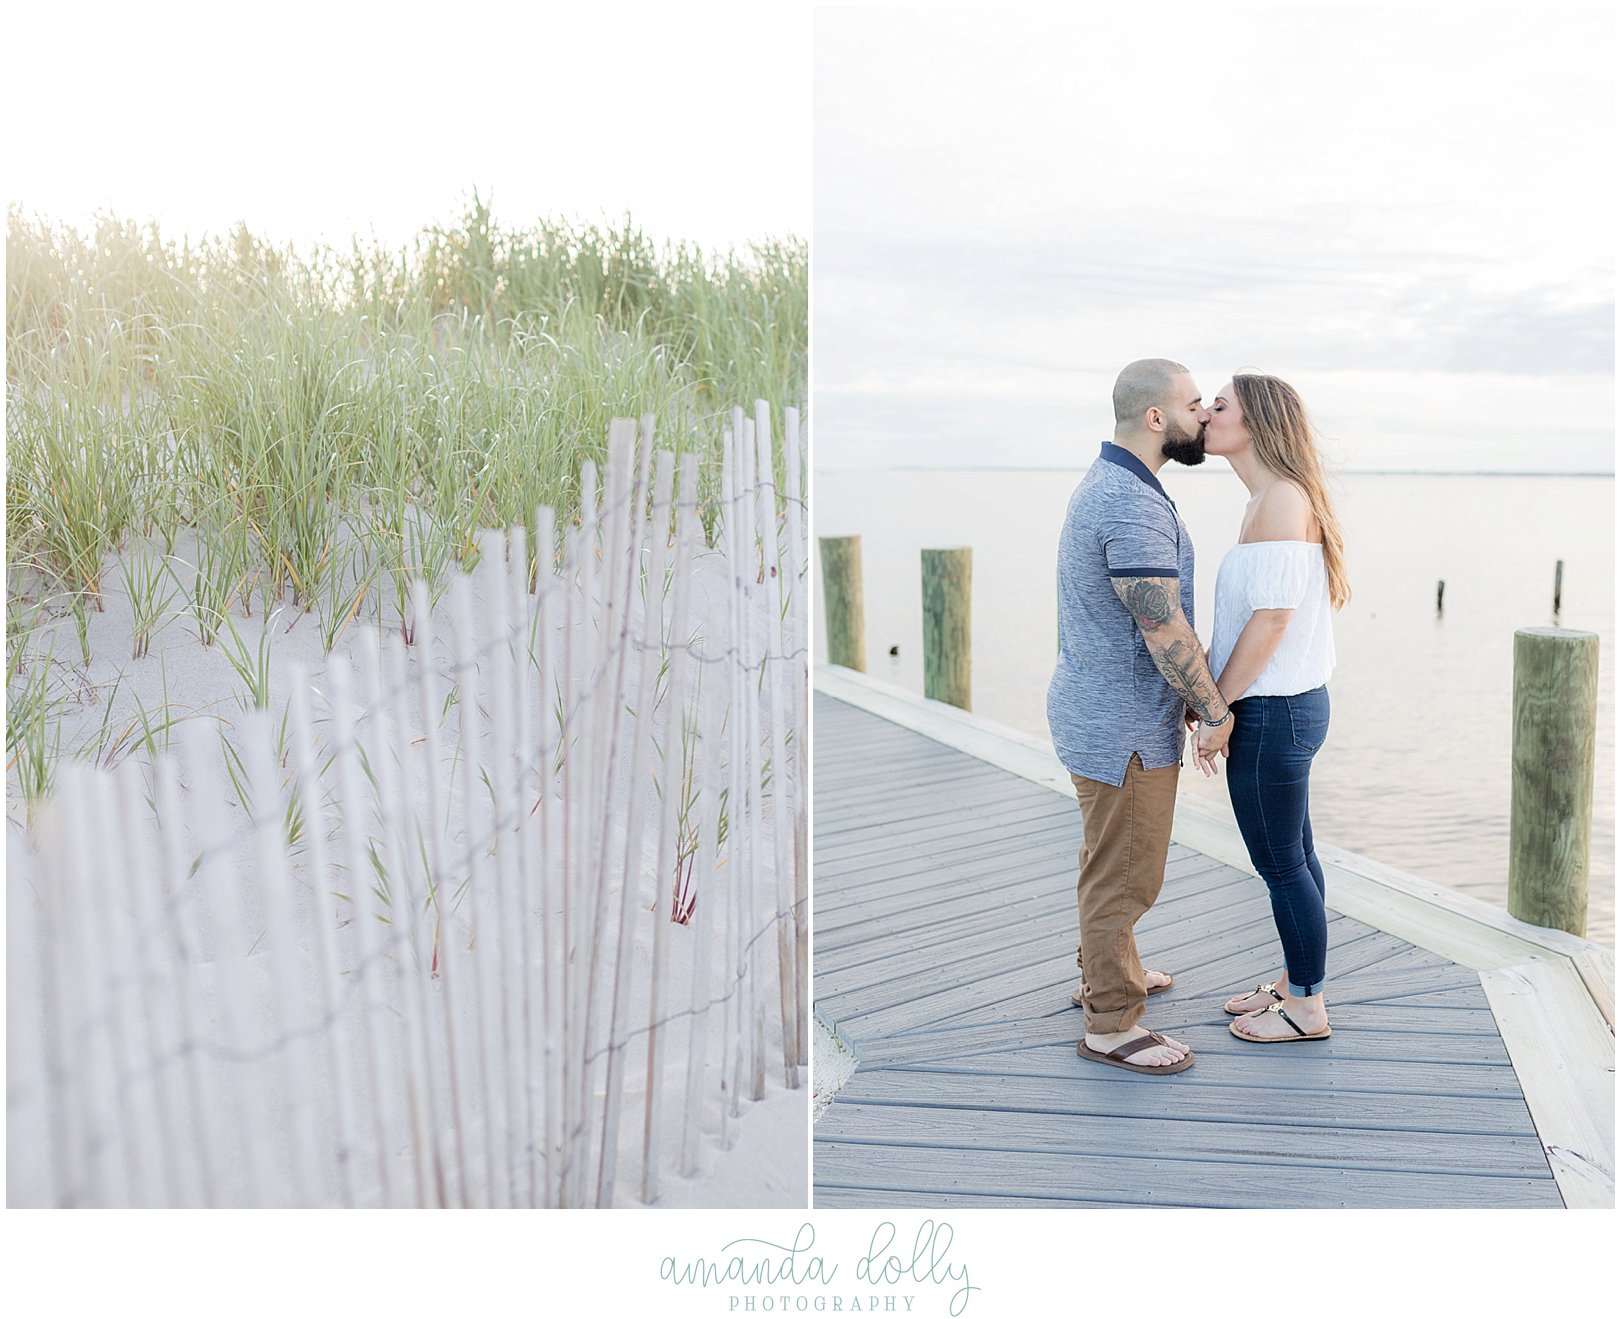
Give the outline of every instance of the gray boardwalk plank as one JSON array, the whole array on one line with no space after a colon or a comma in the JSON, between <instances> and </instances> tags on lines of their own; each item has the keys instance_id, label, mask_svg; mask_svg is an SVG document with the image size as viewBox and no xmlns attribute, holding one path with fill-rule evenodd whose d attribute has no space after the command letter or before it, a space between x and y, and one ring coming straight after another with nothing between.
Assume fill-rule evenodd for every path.
<instances>
[{"instance_id":1,"label":"gray boardwalk plank","mask_svg":"<svg viewBox=\"0 0 1621 1319\"><path fill-rule=\"evenodd\" d=\"M820 1208L868 1208L880 1206L898 1209L916 1208L923 1211L950 1208L979 1209L1080 1209L1074 1201L1024 1196L1006 1196L974 1192L952 1193L931 1192L921 1193L885 1189L877 1192L866 1188L850 1188L818 1185L816 1192L816 1205ZM1118 1206L1122 1211L1130 1209L1151 1209L1157 1206Z\"/></svg>"},{"instance_id":2,"label":"gray boardwalk plank","mask_svg":"<svg viewBox=\"0 0 1621 1319\"><path fill-rule=\"evenodd\" d=\"M1175 1076L1148 1078L1078 1058L1073 1039L1061 1044L1022 1047L936 1062L897 1065L871 1071L926 1071L939 1077L935 1085L948 1088L954 1075L1050 1078L1075 1085L1120 1087L1229 1084L1249 1087L1263 1082L1278 1091L1476 1096L1519 1097L1518 1081L1511 1067L1480 1063L1426 1062L1416 1067L1410 1055L1392 1061L1329 1052L1334 1039L1293 1047L1244 1044L1227 1033L1227 1028L1194 1026L1175 1029L1175 1036L1189 1044L1197 1054L1195 1067Z\"/></svg>"},{"instance_id":3,"label":"gray boardwalk plank","mask_svg":"<svg viewBox=\"0 0 1621 1319\"><path fill-rule=\"evenodd\" d=\"M1058 860L1073 849L1067 847L1067 830L1048 826L1001 839L997 854L954 844L923 843L882 856L871 848L852 858L822 858L828 866L838 865L843 881L835 896L839 909L922 894L936 894L953 883L963 888L995 881L1037 861L1046 890L1054 887L1054 880L1074 868L1073 854L1065 865Z\"/></svg>"},{"instance_id":4,"label":"gray boardwalk plank","mask_svg":"<svg viewBox=\"0 0 1621 1319\"><path fill-rule=\"evenodd\" d=\"M816 827L817 840L832 842L847 829L868 825L877 820L904 820L918 818L936 812L944 792L956 793L959 786L973 793L979 809L989 809L1003 802L1028 799L1024 783L984 779L982 775L954 775L909 783L904 787L878 785L847 797L817 802ZM882 810L872 810L874 794L882 794Z\"/></svg>"},{"instance_id":5,"label":"gray boardwalk plank","mask_svg":"<svg viewBox=\"0 0 1621 1319\"><path fill-rule=\"evenodd\" d=\"M938 857L984 848L1003 849L1009 840L1037 834L1045 835L1073 829L1072 822L1040 803L1024 802L990 816L975 814L971 822L959 821L951 831L942 830L937 821L915 821L900 825L892 823L856 830L848 830L831 844L817 840L818 853L833 865L852 861L852 873L871 871L895 858ZM987 859L993 859L998 851L979 852Z\"/></svg>"},{"instance_id":6,"label":"gray boardwalk plank","mask_svg":"<svg viewBox=\"0 0 1621 1319\"><path fill-rule=\"evenodd\" d=\"M843 881L836 895L841 906L934 891L945 881L982 883L994 879L1032 859L1041 861L1049 881L1073 869L1075 862L1068 827L1045 824L1014 835L987 835L987 841L995 839L997 851L933 837L913 841L910 846L891 849L869 847L850 857L823 857L827 865L838 865Z\"/></svg>"},{"instance_id":7,"label":"gray boardwalk plank","mask_svg":"<svg viewBox=\"0 0 1621 1319\"><path fill-rule=\"evenodd\" d=\"M1493 1027L1470 1030L1437 1029L1425 1015L1408 1012L1405 1030L1388 1027L1384 1018L1372 1013L1343 1021L1329 1039L1296 1046L1291 1056L1307 1053L1322 1059L1359 1059L1408 1062L1417 1057L1433 1062L1508 1065L1508 1055ZM1040 1019L891 1036L867 1042L860 1053L863 1066L954 1062L980 1055L1057 1044L1074 1044L1084 1031L1080 1011L1070 1008ZM1176 1037L1198 1050L1201 1066L1207 1054L1229 1054L1251 1060L1256 1050L1278 1048L1244 1043L1229 1034L1230 1016L1173 1026ZM1371 1029L1355 1029L1354 1020L1367 1021ZM1291 1065L1303 1075L1310 1071L1297 1062Z\"/></svg>"},{"instance_id":8,"label":"gray boardwalk plank","mask_svg":"<svg viewBox=\"0 0 1621 1319\"><path fill-rule=\"evenodd\" d=\"M1145 1157L1130 1158L990 1150L916 1149L831 1142L817 1142L818 1181L837 1186L863 1186L949 1193L965 1186L998 1186L1014 1192L1098 1204L1146 1204L1189 1207L1508 1207L1562 1207L1562 1201L1552 1177L1508 1177L1369 1170L1328 1166L1300 1167Z\"/></svg>"},{"instance_id":9,"label":"gray boardwalk plank","mask_svg":"<svg viewBox=\"0 0 1621 1319\"><path fill-rule=\"evenodd\" d=\"M1380 1005L1335 1006L1334 1013L1338 1034L1343 1038L1360 1031L1388 1036L1393 1057L1402 1052L1426 1056L1430 1040L1455 1036L1482 1037L1493 1042L1491 1058L1507 1057L1494 1051L1502 1047L1495 1020L1489 1008L1461 1006L1451 1012ZM991 1026L947 1027L868 1040L861 1047L863 1066L898 1065L902 1063L970 1057L977 1053L1005 1051L1013 1036L1010 1024L1000 1023ZM1019 1024L1018 1039L1032 1043L1059 1043L1079 1039L1081 1018L1073 1008L1057 1008L1045 1017ZM1209 1024L1224 1025L1232 1019L1224 1015L1218 1021L1212 1012Z\"/></svg>"},{"instance_id":10,"label":"gray boardwalk plank","mask_svg":"<svg viewBox=\"0 0 1621 1319\"><path fill-rule=\"evenodd\" d=\"M824 932L877 920L907 919L923 906L943 917L983 909L987 901L993 909L1000 895L1006 895L1024 885L1037 884L1036 892L1052 884L1051 862L1037 853L1023 856L1017 863L1011 858L993 874L984 868L949 863L925 868L918 882L904 891L865 896L859 904L848 902L834 907L830 918L819 923L818 928ZM945 903L962 903L961 913L940 910Z\"/></svg>"},{"instance_id":11,"label":"gray boardwalk plank","mask_svg":"<svg viewBox=\"0 0 1621 1319\"><path fill-rule=\"evenodd\" d=\"M837 830L852 822L865 824L877 819L913 818L920 809L927 811L938 806L941 794L937 782L909 782L903 785L890 784L887 789L880 787L882 807L874 810L874 793L872 788L831 795L817 800L816 825L819 834L825 829ZM1021 780L1010 780L1005 776L987 778L983 773L956 772L945 779L949 783L969 782L973 784L982 805L1027 797L1027 784Z\"/></svg>"},{"instance_id":12,"label":"gray boardwalk plank","mask_svg":"<svg viewBox=\"0 0 1621 1319\"><path fill-rule=\"evenodd\" d=\"M1003 899L992 909L942 919L932 918L929 911L914 909L915 921L906 926L898 916L863 930L842 927L838 941L830 946L826 941L818 948L817 973L873 964L873 949L865 946L877 940L903 939L914 930L927 931L927 946L948 957L959 949L971 954L977 941L981 943L1014 927L1026 927L1032 942L1039 940L1051 948L1073 920L1073 901L1067 888L1057 897L1042 884L1032 884ZM1203 891L1169 889L1155 909L1187 911L1189 920L1233 901L1219 886ZM1072 936L1063 934L1063 946L1072 947ZM1214 864L1203 858L1192 858L1209 867Z\"/></svg>"},{"instance_id":13,"label":"gray boardwalk plank","mask_svg":"<svg viewBox=\"0 0 1621 1319\"><path fill-rule=\"evenodd\" d=\"M1056 996L1058 987L1076 980L1072 961L1055 959L1050 951L1033 947L975 957L959 965L951 979L923 978L859 986L849 992L816 995L831 1021L874 1034L892 1034L954 1019L976 1020L1028 1015L1040 1009L1041 996ZM1175 949L1156 948L1145 938L1142 942L1145 957L1172 970L1177 982L1170 993L1154 997L1155 1021L1160 1022L1173 1003L1186 1004L1201 996L1226 998L1231 991L1217 992L1241 969L1263 964L1262 952L1277 939L1270 926L1251 921L1237 923L1220 938L1204 937L1196 941L1196 955L1206 959L1189 970ZM1400 941L1341 918L1330 925L1330 947L1333 964L1348 972L1403 948Z\"/></svg>"},{"instance_id":14,"label":"gray boardwalk plank","mask_svg":"<svg viewBox=\"0 0 1621 1319\"><path fill-rule=\"evenodd\" d=\"M1175 1151L1178 1159L1297 1167L1331 1166L1376 1171L1399 1171L1527 1177L1538 1175L1547 1162L1537 1137L1410 1131L1395 1145L1388 1129L1368 1128L1259 1126L1252 1122L1182 1120L1164 1123L1154 1135L1158 1149ZM827 1142L923 1149L1061 1153L1087 1157L1111 1157L1142 1146L1143 1120L1130 1117L1090 1117L1084 1123L1067 1114L1020 1111L989 1113L889 1105L843 1104L823 1118L817 1135Z\"/></svg>"},{"instance_id":15,"label":"gray boardwalk plank","mask_svg":"<svg viewBox=\"0 0 1621 1319\"><path fill-rule=\"evenodd\" d=\"M1173 989L1148 1001L1148 1020L1155 1029L1172 1029L1217 1007L1231 995L1255 984L1255 976L1278 960L1276 937L1268 921L1250 926L1245 936L1220 945L1217 960L1188 966L1181 955L1188 949L1158 946L1146 939L1139 942L1146 961L1173 973ZM883 1021L919 1017L904 1029L923 1028L922 1017L933 1011L936 1024L974 1024L1037 1016L1066 1003L1077 979L1071 962L1055 959L1035 968L1013 968L1001 982L978 982L985 1001L959 1013L943 1000L891 1007ZM1365 963L1375 963L1392 949L1391 937L1367 932L1367 927L1341 918L1330 922L1330 945L1335 962L1347 972L1347 978ZM1354 996L1360 1001L1393 999L1418 976L1428 990L1480 987L1475 973L1451 965L1383 975ZM1201 946L1192 955L1211 956L1210 948ZM1343 996L1330 992L1329 1003L1341 1001ZM1251 948L1238 947L1245 939L1253 941ZM830 1010L829 1018L837 1023L842 1019ZM1341 925L1349 934L1335 935Z\"/></svg>"},{"instance_id":16,"label":"gray boardwalk plank","mask_svg":"<svg viewBox=\"0 0 1621 1319\"><path fill-rule=\"evenodd\" d=\"M1223 939L1197 939L1191 953L1205 960L1191 967L1186 964L1183 945L1167 945L1145 936L1138 944L1146 962L1171 972L1175 981L1172 990L1149 1001L1150 1016L1156 1027L1179 1021L1189 1007L1202 1012L1205 1001L1216 998L1224 1001L1259 966L1266 966L1275 959L1276 936L1269 926L1253 921L1230 932ZM1056 1003L1062 1006L1078 981L1072 960L1050 957L1036 966L1010 967L1007 975L966 988L981 995L981 1001L962 1007L963 996L950 1001L895 1006L882 1022L896 1030L915 1029L926 1023L922 1014L934 1010L935 1022L957 1021L966 1024L1039 1015Z\"/></svg>"},{"instance_id":17,"label":"gray boardwalk plank","mask_svg":"<svg viewBox=\"0 0 1621 1319\"><path fill-rule=\"evenodd\" d=\"M994 876L942 868L928 888L864 885L834 901L830 917L818 909L819 931L841 935L822 942L834 957L870 938L915 930L940 930L942 936L974 929L973 916L993 920L1011 898L1040 904L1050 919L1049 947L1074 949L1076 935L1074 862L1056 862L1037 842L998 869ZM1207 928L1194 918L1241 904L1250 917L1265 910L1266 899L1250 890L1243 875L1200 856L1170 864L1169 870L1217 870L1202 886L1167 881L1164 895L1138 926L1138 934L1147 939L1157 928L1188 920L1182 938L1195 938Z\"/></svg>"},{"instance_id":18,"label":"gray boardwalk plank","mask_svg":"<svg viewBox=\"0 0 1621 1319\"><path fill-rule=\"evenodd\" d=\"M817 1137L843 1105L899 1104L916 1108L961 1109L978 1112L1035 1111L1069 1114L1077 1118L1129 1116L1148 1124L1157 1121L1253 1121L1263 1113L1265 1126L1370 1128L1390 1132L1398 1145L1401 1130L1534 1136L1535 1130L1524 1104L1511 1095L1433 1093L1403 1094L1366 1090L1320 1092L1279 1089L1253 1076L1229 1083L1197 1079L1198 1065L1178 1075L1122 1089L1119 1083L1083 1083L1063 1074L941 1073L912 1069L880 1069L856 1074L817 1125ZM1145 1125L1145 1140L1158 1139Z\"/></svg>"},{"instance_id":19,"label":"gray boardwalk plank","mask_svg":"<svg viewBox=\"0 0 1621 1319\"><path fill-rule=\"evenodd\" d=\"M857 1048L861 1065L815 1129L817 1205L1122 1206L1559 1206L1561 1200L1476 973L1345 916L1330 916L1331 1039L1291 1046L1250 1045L1232 1037L1222 1001L1282 967L1265 886L1253 876L1175 844L1159 901L1137 926L1144 960L1175 975L1174 989L1150 1000L1148 1021L1194 1047L1194 1068L1153 1080L1076 1057L1083 1016L1067 1002L1076 982L1074 880L1081 821L1073 801L819 694L815 698L815 1005Z\"/></svg>"},{"instance_id":20,"label":"gray boardwalk plank","mask_svg":"<svg viewBox=\"0 0 1621 1319\"><path fill-rule=\"evenodd\" d=\"M1073 949L1073 936L1049 927L1040 929L1038 938L1030 937L1028 916L1009 933L998 933L999 926L990 925L977 940L967 935L951 940L930 941L926 950L937 954L936 966L953 965L958 977L971 973L977 966L989 964L997 971L1020 966L1052 963L1055 955L1061 959L1065 975L1074 976L1073 953L1057 951ZM915 991L919 985L944 978L938 975L928 975L929 966L924 955L885 961L879 968L864 960L828 970L823 981L822 964L818 963L818 995L834 996L850 985L879 994L894 987ZM1213 919L1225 922L1229 929L1245 930L1253 925L1253 917L1227 912ZM1022 929L1025 937L1014 937Z\"/></svg>"},{"instance_id":21,"label":"gray boardwalk plank","mask_svg":"<svg viewBox=\"0 0 1621 1319\"><path fill-rule=\"evenodd\" d=\"M950 891L943 880L949 875L964 882L1015 879L1031 885L1031 894L1045 897L1060 924L1074 921L1075 859L1073 850L1056 843L1052 832L1017 839L1000 852L993 868L982 857L964 856L957 871L946 870L936 861L859 874L847 872L838 893L830 895L839 911L852 910L861 903L882 901L925 890L936 896ZM1151 915L1168 905L1192 900L1218 906L1223 901L1254 899L1264 901L1264 894L1252 892L1256 881L1236 870L1195 853L1168 859L1165 886ZM1224 892L1224 898L1211 898L1216 892Z\"/></svg>"}]
</instances>

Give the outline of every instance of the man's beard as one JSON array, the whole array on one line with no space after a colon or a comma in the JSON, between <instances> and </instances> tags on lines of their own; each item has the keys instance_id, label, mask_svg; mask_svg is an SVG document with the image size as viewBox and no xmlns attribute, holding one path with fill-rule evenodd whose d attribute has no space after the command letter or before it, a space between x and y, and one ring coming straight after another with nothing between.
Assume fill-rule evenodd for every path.
<instances>
[{"instance_id":1,"label":"man's beard","mask_svg":"<svg viewBox=\"0 0 1621 1319\"><path fill-rule=\"evenodd\" d=\"M1182 429L1179 422L1168 417L1166 436L1161 452L1167 458L1182 465L1193 466L1201 464L1205 459L1205 428L1201 425L1195 434Z\"/></svg>"}]
</instances>

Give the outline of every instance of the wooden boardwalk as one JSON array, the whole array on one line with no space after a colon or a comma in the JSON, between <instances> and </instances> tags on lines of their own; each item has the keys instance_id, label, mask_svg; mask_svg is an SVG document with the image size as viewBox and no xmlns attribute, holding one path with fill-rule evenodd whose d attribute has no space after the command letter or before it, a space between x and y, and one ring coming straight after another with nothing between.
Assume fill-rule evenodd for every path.
<instances>
[{"instance_id":1,"label":"wooden boardwalk","mask_svg":"<svg viewBox=\"0 0 1621 1319\"><path fill-rule=\"evenodd\" d=\"M1068 1001L1075 984L1074 878L1081 826L1073 798L817 691L814 719L814 995L819 1018L857 1051L861 1065L814 1128L814 1199L817 1206L1560 1207L1564 1201L1478 971L1344 914L1330 913L1331 1040L1274 1049L1233 1039L1221 1002L1282 965L1264 885L1252 875L1183 844L1173 844L1162 897L1137 927L1146 962L1175 975L1174 989L1150 999L1147 1021L1192 1045L1198 1061L1178 1076L1146 1078L1076 1057L1083 1017Z\"/></svg>"}]
</instances>

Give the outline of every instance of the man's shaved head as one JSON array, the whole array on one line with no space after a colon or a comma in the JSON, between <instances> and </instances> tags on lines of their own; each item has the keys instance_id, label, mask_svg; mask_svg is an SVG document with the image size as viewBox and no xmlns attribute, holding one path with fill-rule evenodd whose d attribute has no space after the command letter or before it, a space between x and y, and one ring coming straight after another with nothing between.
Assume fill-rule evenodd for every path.
<instances>
[{"instance_id":1,"label":"man's shaved head","mask_svg":"<svg viewBox=\"0 0 1621 1319\"><path fill-rule=\"evenodd\" d=\"M1181 401L1172 396L1172 384L1177 376L1189 374L1188 368L1167 358L1134 360L1121 370L1114 385L1113 400L1116 435L1135 434L1145 428L1145 413L1149 408L1156 407L1170 415Z\"/></svg>"}]
</instances>

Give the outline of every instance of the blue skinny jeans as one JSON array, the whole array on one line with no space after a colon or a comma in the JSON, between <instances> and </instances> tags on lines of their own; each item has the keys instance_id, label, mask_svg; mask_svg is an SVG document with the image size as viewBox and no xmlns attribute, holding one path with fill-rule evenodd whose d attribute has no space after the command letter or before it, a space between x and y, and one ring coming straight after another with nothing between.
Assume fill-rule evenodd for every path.
<instances>
[{"instance_id":1,"label":"blue skinny jeans","mask_svg":"<svg viewBox=\"0 0 1621 1319\"><path fill-rule=\"evenodd\" d=\"M1248 697L1232 704L1235 724L1229 743L1227 782L1236 820L1255 868L1268 886L1275 923L1282 945L1291 995L1305 997L1322 991L1326 975L1327 938L1323 872L1314 850L1308 805L1310 765L1327 737L1330 709L1326 685L1298 695Z\"/></svg>"}]
</instances>

